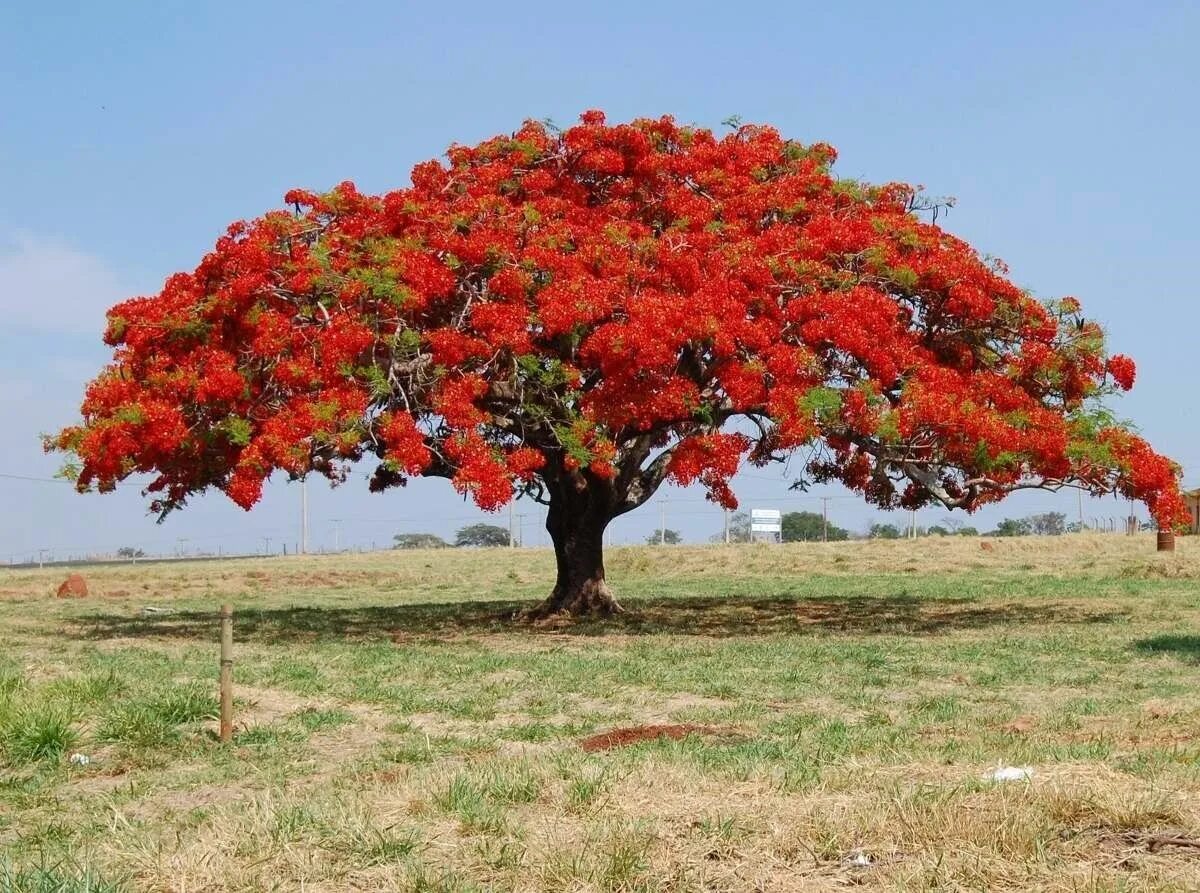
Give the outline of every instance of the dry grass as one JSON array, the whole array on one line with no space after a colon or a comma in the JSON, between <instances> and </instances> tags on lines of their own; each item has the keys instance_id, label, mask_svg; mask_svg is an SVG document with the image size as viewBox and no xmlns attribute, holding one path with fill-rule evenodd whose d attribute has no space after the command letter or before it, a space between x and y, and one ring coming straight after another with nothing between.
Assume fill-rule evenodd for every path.
<instances>
[{"instance_id":1,"label":"dry grass","mask_svg":"<svg viewBox=\"0 0 1200 893\"><path fill-rule=\"evenodd\" d=\"M62 571L0 572L0 849L0 880L46 864L65 890L80 890L84 871L135 890L700 891L877 889L1123 891L1200 889L1200 850L1156 841L1200 834L1200 695L1200 546L1184 539L1175 555L1155 555L1152 538L1088 535L1036 540L955 539L783 546L613 549L608 573L631 614L610 623L528 629L508 619L550 585L551 557L543 550L448 551L95 568L86 572L93 595L77 602L51 598ZM216 663L215 606L235 602L239 730L232 747L215 742L211 717ZM579 746L589 736L637 724L720 729L721 735L665 736L591 754ZM984 776L999 764L1033 766L1029 782L993 783ZM68 762L72 750L89 755L87 766Z\"/></svg>"}]
</instances>

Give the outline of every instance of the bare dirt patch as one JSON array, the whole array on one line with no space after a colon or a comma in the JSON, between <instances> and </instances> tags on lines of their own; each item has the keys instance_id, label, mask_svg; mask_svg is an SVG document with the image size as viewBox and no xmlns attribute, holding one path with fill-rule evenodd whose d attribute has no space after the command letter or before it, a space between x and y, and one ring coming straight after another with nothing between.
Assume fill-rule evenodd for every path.
<instances>
[{"instance_id":1,"label":"bare dirt patch","mask_svg":"<svg viewBox=\"0 0 1200 893\"><path fill-rule=\"evenodd\" d=\"M730 729L689 723L664 725L645 725L621 728L591 736L581 741L580 746L586 752L594 752L630 746L643 742L665 739L681 740L691 735L729 739L740 737L736 731Z\"/></svg>"}]
</instances>

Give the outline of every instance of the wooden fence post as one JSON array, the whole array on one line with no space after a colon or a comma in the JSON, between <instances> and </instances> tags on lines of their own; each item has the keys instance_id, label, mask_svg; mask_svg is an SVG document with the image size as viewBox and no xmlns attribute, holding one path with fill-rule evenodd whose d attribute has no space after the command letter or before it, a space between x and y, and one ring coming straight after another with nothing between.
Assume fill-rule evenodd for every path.
<instances>
[{"instance_id":1,"label":"wooden fence post","mask_svg":"<svg viewBox=\"0 0 1200 893\"><path fill-rule=\"evenodd\" d=\"M224 743L231 741L233 732L233 708L232 685L233 650L233 612L231 604L222 604L220 610L220 739Z\"/></svg>"}]
</instances>

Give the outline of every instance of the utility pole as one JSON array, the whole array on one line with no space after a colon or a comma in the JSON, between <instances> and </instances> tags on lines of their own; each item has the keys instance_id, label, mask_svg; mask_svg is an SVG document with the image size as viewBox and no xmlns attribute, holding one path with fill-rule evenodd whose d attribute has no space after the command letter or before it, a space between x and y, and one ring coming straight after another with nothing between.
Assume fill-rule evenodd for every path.
<instances>
[{"instance_id":1,"label":"utility pole","mask_svg":"<svg viewBox=\"0 0 1200 893\"><path fill-rule=\"evenodd\" d=\"M508 544L510 549L515 547L514 526L514 515L513 502L510 498L508 505L508 536L509 540Z\"/></svg>"},{"instance_id":2,"label":"utility pole","mask_svg":"<svg viewBox=\"0 0 1200 893\"><path fill-rule=\"evenodd\" d=\"M666 517L666 498L660 501L660 545L665 545Z\"/></svg>"},{"instance_id":3,"label":"utility pole","mask_svg":"<svg viewBox=\"0 0 1200 893\"><path fill-rule=\"evenodd\" d=\"M1085 529L1082 496L1082 489L1077 489L1078 505L1079 531L1081 534Z\"/></svg>"},{"instance_id":4,"label":"utility pole","mask_svg":"<svg viewBox=\"0 0 1200 893\"><path fill-rule=\"evenodd\" d=\"M264 555L270 555L270 545L271 537L267 536L264 536L263 539L265 543Z\"/></svg>"},{"instance_id":5,"label":"utility pole","mask_svg":"<svg viewBox=\"0 0 1200 893\"><path fill-rule=\"evenodd\" d=\"M912 509L910 515L910 533L909 538L913 539L917 538L916 524L915 509Z\"/></svg>"},{"instance_id":6,"label":"utility pole","mask_svg":"<svg viewBox=\"0 0 1200 893\"><path fill-rule=\"evenodd\" d=\"M303 554L308 554L308 508L307 485L306 478L301 478L301 534L298 553Z\"/></svg>"},{"instance_id":7,"label":"utility pole","mask_svg":"<svg viewBox=\"0 0 1200 893\"><path fill-rule=\"evenodd\" d=\"M827 510L829 498L830 497L825 496L821 497L823 506L822 510L823 522L823 541L828 543L828 521Z\"/></svg>"},{"instance_id":8,"label":"utility pole","mask_svg":"<svg viewBox=\"0 0 1200 893\"><path fill-rule=\"evenodd\" d=\"M726 507L724 510L724 543L729 546L730 543L730 510Z\"/></svg>"},{"instance_id":9,"label":"utility pole","mask_svg":"<svg viewBox=\"0 0 1200 893\"><path fill-rule=\"evenodd\" d=\"M341 519L331 519L334 526L335 548L335 552L340 552L340 529Z\"/></svg>"}]
</instances>

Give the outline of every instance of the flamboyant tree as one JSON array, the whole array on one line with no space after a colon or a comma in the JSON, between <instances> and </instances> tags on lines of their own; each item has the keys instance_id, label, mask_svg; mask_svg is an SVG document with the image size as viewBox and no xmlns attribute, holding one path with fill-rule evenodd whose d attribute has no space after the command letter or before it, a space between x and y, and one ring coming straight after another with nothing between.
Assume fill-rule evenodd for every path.
<instances>
[{"instance_id":1,"label":"flamboyant tree","mask_svg":"<svg viewBox=\"0 0 1200 893\"><path fill-rule=\"evenodd\" d=\"M590 112L566 131L536 123L414 167L411 187L372 197L345 183L324 194L293 190L284 199L291 208L233 225L193 272L172 275L158 295L131 299L110 310L106 335L115 359L87 389L82 422L52 438L50 446L77 454L78 488L107 490L130 474L151 473L152 509L164 514L211 486L249 509L272 472L344 479L352 462L369 454L379 461L370 486L381 491L419 475L444 477L488 511L521 494L546 504L559 575L543 611L609 611L618 609L604 582L602 535L610 520L645 503L664 480L702 484L720 505L735 506L728 482L743 460L761 465L807 447L809 479L842 482L879 506L975 508L1020 488L1074 486L1143 500L1162 526L1182 517L1176 467L1103 409L1100 398L1133 384L1133 362L1105 352L1101 330L1071 297L1042 303L1008 281L1004 269L936 225L936 205L901 183L873 186L833 176L834 149L787 140L769 126L739 126L723 137L664 118L607 127L602 113Z\"/></svg>"}]
</instances>

